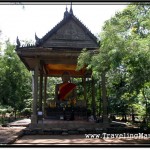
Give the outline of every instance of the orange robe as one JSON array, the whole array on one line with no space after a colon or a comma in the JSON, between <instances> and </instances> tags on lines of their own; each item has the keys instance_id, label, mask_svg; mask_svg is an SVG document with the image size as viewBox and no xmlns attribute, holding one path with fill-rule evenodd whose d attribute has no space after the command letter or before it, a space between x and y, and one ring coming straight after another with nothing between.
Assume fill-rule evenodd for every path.
<instances>
[{"instance_id":1,"label":"orange robe","mask_svg":"<svg viewBox=\"0 0 150 150\"><path fill-rule=\"evenodd\" d=\"M72 83L62 83L61 85L60 83L59 90L59 99L61 100L65 100L71 92L75 89L76 85Z\"/></svg>"}]
</instances>

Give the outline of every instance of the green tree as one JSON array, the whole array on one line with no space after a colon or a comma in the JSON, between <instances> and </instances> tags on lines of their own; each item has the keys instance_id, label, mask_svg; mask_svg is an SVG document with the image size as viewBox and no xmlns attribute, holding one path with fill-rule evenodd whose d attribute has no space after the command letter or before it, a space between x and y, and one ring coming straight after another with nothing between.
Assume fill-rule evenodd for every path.
<instances>
[{"instance_id":1,"label":"green tree","mask_svg":"<svg viewBox=\"0 0 150 150\"><path fill-rule=\"evenodd\" d=\"M109 96L109 99L112 98L111 103L117 103L115 104L121 107L117 109L118 111L133 110L138 101L137 97L141 90L150 80L150 43L149 45L150 37L150 5L147 5L147 3L133 3L125 9L121 12L117 12L115 16L110 19L106 21L103 27L103 31L100 33L101 45L98 54L91 55L88 51L83 50L83 51L79 57L78 64L79 69L87 65L87 69L92 69L94 77L99 78L101 77L103 87L101 92L105 94L103 99ZM103 105L105 105L104 102L103 100ZM106 91L106 87L107 89L107 94ZM122 110L120 109L125 108Z\"/></svg>"},{"instance_id":2,"label":"green tree","mask_svg":"<svg viewBox=\"0 0 150 150\"><path fill-rule=\"evenodd\" d=\"M32 98L31 97L31 76L29 72L22 63L17 55L15 51L15 46L10 43L9 41L10 40L6 41L6 49L4 50L4 54L5 55L1 56L0 65L0 74L1 72L0 81L0 101L1 105L7 105L13 107L15 111L15 115L17 110L20 111L25 107L25 103L23 103L24 99Z\"/></svg>"}]
</instances>

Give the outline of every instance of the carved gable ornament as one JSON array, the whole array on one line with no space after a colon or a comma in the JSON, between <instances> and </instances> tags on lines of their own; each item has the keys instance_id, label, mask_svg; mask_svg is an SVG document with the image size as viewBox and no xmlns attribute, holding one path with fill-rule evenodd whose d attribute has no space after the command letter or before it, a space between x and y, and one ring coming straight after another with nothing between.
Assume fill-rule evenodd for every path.
<instances>
[{"instance_id":1,"label":"carved gable ornament","mask_svg":"<svg viewBox=\"0 0 150 150\"><path fill-rule=\"evenodd\" d=\"M56 34L53 35L51 39L54 40L67 40L72 41L77 40L81 41L85 40L89 40L88 36L86 39L86 36L84 32L80 27L79 29L79 26L71 20L72 21L67 22L64 26L57 31Z\"/></svg>"},{"instance_id":2,"label":"carved gable ornament","mask_svg":"<svg viewBox=\"0 0 150 150\"><path fill-rule=\"evenodd\" d=\"M86 48L95 48L98 46L97 43L96 39L94 36L75 16L72 16L68 18L67 19L62 21L60 26L55 28L50 31L51 34L48 37L48 34L46 40L44 40L42 46L45 47L51 47L72 48L81 48L79 49Z\"/></svg>"}]
</instances>

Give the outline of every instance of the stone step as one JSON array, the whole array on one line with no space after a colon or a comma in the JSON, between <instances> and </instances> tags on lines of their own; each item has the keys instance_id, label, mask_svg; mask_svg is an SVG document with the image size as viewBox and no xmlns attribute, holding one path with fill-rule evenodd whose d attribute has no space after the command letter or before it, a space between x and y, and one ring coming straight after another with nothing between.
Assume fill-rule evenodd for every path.
<instances>
[{"instance_id":1,"label":"stone step","mask_svg":"<svg viewBox=\"0 0 150 150\"><path fill-rule=\"evenodd\" d=\"M36 135L34 134L41 135L71 135L86 134L91 133L91 131L96 134L96 132L97 134L96 129L92 128L94 129L84 128L79 128L70 130L61 128L57 128L45 129L37 128L33 129L27 128L23 130L23 134L26 135ZM103 132L103 131L102 127L100 131L99 129L99 133L98 131L99 134Z\"/></svg>"},{"instance_id":2,"label":"stone step","mask_svg":"<svg viewBox=\"0 0 150 150\"><path fill-rule=\"evenodd\" d=\"M81 128L86 128L84 127L93 128L99 128L103 127L103 125L99 123L76 123L69 121L65 120L67 121L62 121L62 123L58 122L60 123L54 123L48 124L50 123L45 123L39 122L36 126L39 128L64 128L68 129Z\"/></svg>"}]
</instances>

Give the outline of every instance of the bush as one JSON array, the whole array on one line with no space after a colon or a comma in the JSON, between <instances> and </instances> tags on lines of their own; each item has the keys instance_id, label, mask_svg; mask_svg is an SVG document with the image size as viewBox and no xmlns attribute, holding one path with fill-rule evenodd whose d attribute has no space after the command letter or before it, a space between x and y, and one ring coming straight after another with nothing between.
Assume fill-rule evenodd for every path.
<instances>
[{"instance_id":1,"label":"bush","mask_svg":"<svg viewBox=\"0 0 150 150\"><path fill-rule=\"evenodd\" d=\"M25 108L21 111L21 115L28 117L32 116L31 115L31 108Z\"/></svg>"},{"instance_id":2,"label":"bush","mask_svg":"<svg viewBox=\"0 0 150 150\"><path fill-rule=\"evenodd\" d=\"M6 115L7 109L3 108L4 109L0 109L0 114L4 115L5 113Z\"/></svg>"},{"instance_id":3,"label":"bush","mask_svg":"<svg viewBox=\"0 0 150 150\"><path fill-rule=\"evenodd\" d=\"M14 109L10 106L0 106L0 114L3 114L4 116L4 114L13 112Z\"/></svg>"}]
</instances>

